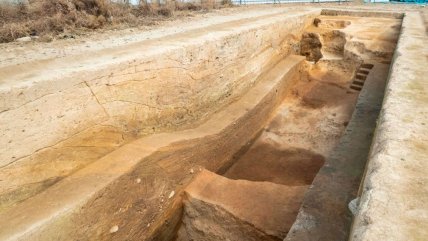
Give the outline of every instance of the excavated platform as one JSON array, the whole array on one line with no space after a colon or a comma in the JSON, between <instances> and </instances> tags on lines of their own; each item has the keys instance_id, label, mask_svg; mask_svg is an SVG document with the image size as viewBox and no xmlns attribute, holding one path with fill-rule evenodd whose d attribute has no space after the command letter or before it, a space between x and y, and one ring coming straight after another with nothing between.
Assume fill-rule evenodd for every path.
<instances>
[{"instance_id":1,"label":"excavated platform","mask_svg":"<svg viewBox=\"0 0 428 241\"><path fill-rule=\"evenodd\" d=\"M184 236L179 236L177 240L204 240L208 241L223 240L281 240L285 233L292 225L305 190L304 186L291 186L280 185L269 182L257 182L242 180L232 180L213 173L208 171L203 170L194 179L190 185L186 187L184 201L185 208L183 221L186 230L178 231Z\"/></svg>"}]
</instances>

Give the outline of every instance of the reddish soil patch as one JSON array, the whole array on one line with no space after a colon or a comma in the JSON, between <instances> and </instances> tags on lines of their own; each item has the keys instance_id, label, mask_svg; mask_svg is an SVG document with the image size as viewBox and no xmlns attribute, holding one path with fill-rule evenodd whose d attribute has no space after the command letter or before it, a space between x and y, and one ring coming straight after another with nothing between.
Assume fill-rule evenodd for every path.
<instances>
[{"instance_id":1,"label":"reddish soil patch","mask_svg":"<svg viewBox=\"0 0 428 241\"><path fill-rule=\"evenodd\" d=\"M302 99L303 100L302 104L314 108L319 108L325 106L341 105L343 103L349 101L348 95L346 89L333 84L317 82L312 85L307 92L303 94Z\"/></svg>"},{"instance_id":2,"label":"reddish soil patch","mask_svg":"<svg viewBox=\"0 0 428 241\"><path fill-rule=\"evenodd\" d=\"M257 143L257 145L252 148L242 156L240 160L227 171L224 176L233 179L242 179L254 181L266 181L280 184L293 186L302 185L310 185L312 181L324 162L324 157L318 154L308 150L298 148L282 149L274 146L268 143Z\"/></svg>"}]
</instances>

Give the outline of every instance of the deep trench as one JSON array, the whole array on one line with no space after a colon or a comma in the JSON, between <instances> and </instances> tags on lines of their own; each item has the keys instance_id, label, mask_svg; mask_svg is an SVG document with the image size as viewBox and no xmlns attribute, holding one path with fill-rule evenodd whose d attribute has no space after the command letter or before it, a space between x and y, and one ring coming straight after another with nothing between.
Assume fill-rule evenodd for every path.
<instances>
[{"instance_id":1,"label":"deep trench","mask_svg":"<svg viewBox=\"0 0 428 241\"><path fill-rule=\"evenodd\" d=\"M355 197L364 167L381 104L392 53L369 52L360 56L358 51L353 51L359 42L347 42L346 34L339 30L351 25L350 21L332 18L318 21L302 35L301 46L301 55L306 56L307 61L299 81L290 89L282 103L258 137L236 154L232 163L222 168L217 174L230 180L240 182L237 186L242 186L242 196L246 197L245 191L254 183L254 189L259 190L261 196L268 195L270 199L280 199L285 197L294 201L283 203L284 211L267 208L265 197L258 197L257 193L250 195L252 199L259 199L259 206L247 207L245 199L238 201L230 199L239 199L239 187L234 191L228 191L229 185L211 187L208 183L206 189L210 189L212 193L206 194L206 190L198 191L190 190L190 198L184 201L184 213L175 240L241 240L310 240L300 234L298 229L288 236L293 223L306 222L298 215L299 211L314 210L311 205L319 209L324 208L329 214L324 214L318 210L321 220L332 213L338 218L331 224L336 225L340 235L336 235L334 231L327 235L328 230L314 230L315 240L342 240L346 238L352 217L346 205ZM356 174L350 174L351 179L340 179L345 187L338 187L334 192L348 193L340 205L327 206L331 199L322 196L331 192L323 185L330 185L331 180L322 177L328 168L331 176L346 172L350 167L343 167L341 161L335 162L336 157L344 154L356 157L348 163ZM268 219L280 216L276 223L267 222L266 226L255 224L260 215ZM201 198L192 197L192 191L197 193ZM268 190L284 190L285 194ZM317 204L317 194L322 203ZM276 189L278 184L285 189ZM260 213L253 209L263 209ZM203 178L195 181L205 182ZM361 115L362 110L368 112ZM319 179L314 181L318 173ZM365 110L374 106L375 109ZM344 140L352 144L347 145ZM257 200L250 201L257 204Z\"/></svg>"}]
</instances>

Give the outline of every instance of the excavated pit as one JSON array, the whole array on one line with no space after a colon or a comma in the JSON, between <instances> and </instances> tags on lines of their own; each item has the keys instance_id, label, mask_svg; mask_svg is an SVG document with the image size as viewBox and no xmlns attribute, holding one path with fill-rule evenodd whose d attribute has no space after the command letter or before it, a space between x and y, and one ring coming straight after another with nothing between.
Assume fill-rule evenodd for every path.
<instances>
[{"instance_id":1,"label":"excavated pit","mask_svg":"<svg viewBox=\"0 0 428 241\"><path fill-rule=\"evenodd\" d=\"M227 36L204 52L213 59L206 63L198 51L169 52L156 62L155 57L121 70L120 74L113 74L80 84L77 92L70 90L60 91L69 98L83 92L89 102L73 104L85 107L83 117L94 125L72 127L81 130L49 146L23 148L3 155L11 160L3 163L0 175L1 186L0 215L12 217L9 227L0 230L0 239L10 237L64 240L162 240L313 240L307 237L324 237L326 230L314 231L299 228L310 224L302 212L322 206L315 200L313 192L322 192L333 182L322 175L342 176L348 162L355 172L340 180L343 185L320 196L321 203L328 203L337 191L347 195L337 205L327 205L323 210L336 215L328 221L346 224L338 228L341 237L332 235L330 240L340 240L349 233L350 215L346 205L356 195L383 94L386 78L401 26L401 19L351 16L318 16L319 12L311 12L295 17L292 27L283 27L286 22L279 13L257 22L249 19L237 21L245 35ZM46 204L46 199L57 195L66 206ZM344 153L352 157L344 163L331 161ZM229 28L219 23L212 31L226 32ZM362 113L357 112L366 105L377 107ZM44 205L48 211L41 214L34 207ZM62 113L51 113L59 119L70 118ZM169 42L186 40L182 34ZM353 138L352 133L362 133L363 139ZM246 29L245 24L255 24L254 29ZM182 57L185 67L176 65ZM21 219L24 213L29 213L30 219ZM194 30L193 37L204 36ZM8 131L11 144L16 141ZM345 139L355 150L343 144ZM165 85L150 81L160 79ZM248 64L238 62L248 58ZM203 38L200 48L207 44ZM130 79L121 82L123 75ZM19 135L26 136L24 128ZM147 95L145 87L152 90ZM30 142L34 132L25 142Z\"/></svg>"},{"instance_id":2,"label":"excavated pit","mask_svg":"<svg viewBox=\"0 0 428 241\"><path fill-rule=\"evenodd\" d=\"M314 23L302 37L301 53L309 61L301 73L300 77L287 94L270 121L257 138L234 159L233 164L216 174L203 171L185 190L183 221L176 240L299 240L345 240L349 234L350 216L347 204L355 196L368 153L372 134L382 99L387 76L387 69L398 37L397 26L400 20L389 20L383 19L374 26L364 26L364 20L322 16L315 19ZM333 184L327 177L313 182L321 168L328 169L331 176L342 175L350 170L342 165L348 165L354 168L352 178L342 178L343 186L332 191L324 186ZM380 38L366 39L365 31L382 31L382 22L390 26L389 32L382 32ZM331 223L320 226L336 225L336 230L310 228L314 219ZM332 161L341 153L347 155L356 155L347 163L336 163ZM347 142L362 141L354 133L359 131L367 134L364 144L351 142L351 146L342 145L345 138ZM358 101L359 109L369 108L372 112L364 117L358 117L359 111L353 111ZM353 25L357 32L355 37L341 30ZM364 127L354 128L354 123L348 128L349 122L362 122ZM366 81L370 82L363 95L358 97ZM340 192L346 195L346 200L333 196ZM341 200L342 204L329 204L332 200ZM355 50L357 44L365 47ZM307 215L313 215L313 220L308 219ZM323 196L330 192L331 197ZM326 215L331 218L327 222ZM361 34L363 41L358 38ZM369 121L361 121L365 118Z\"/></svg>"}]
</instances>

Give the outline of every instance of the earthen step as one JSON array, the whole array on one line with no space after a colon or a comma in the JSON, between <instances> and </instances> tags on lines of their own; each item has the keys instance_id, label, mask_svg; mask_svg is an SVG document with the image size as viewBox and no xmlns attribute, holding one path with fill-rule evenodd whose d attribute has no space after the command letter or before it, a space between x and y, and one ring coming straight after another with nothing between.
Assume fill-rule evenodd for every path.
<instances>
[{"instance_id":1,"label":"earthen step","mask_svg":"<svg viewBox=\"0 0 428 241\"><path fill-rule=\"evenodd\" d=\"M359 91L363 88L362 87L353 85L351 85L350 88L351 89Z\"/></svg>"},{"instance_id":2,"label":"earthen step","mask_svg":"<svg viewBox=\"0 0 428 241\"><path fill-rule=\"evenodd\" d=\"M357 74L355 78L359 80L366 80L367 76L365 75Z\"/></svg>"},{"instance_id":3,"label":"earthen step","mask_svg":"<svg viewBox=\"0 0 428 241\"><path fill-rule=\"evenodd\" d=\"M260 182L270 182L283 185L292 186L299 186L310 185L316 174L324 163L324 156L321 155L310 150L298 148L276 149L266 143L256 143L237 161L223 175L228 178L237 180L241 179Z\"/></svg>"},{"instance_id":4,"label":"earthen step","mask_svg":"<svg viewBox=\"0 0 428 241\"><path fill-rule=\"evenodd\" d=\"M301 201L308 186L288 186L267 182L258 182L243 180L233 180L205 170L203 170L190 184L185 190L185 195L183 225L179 233L179 240L202 240L206 241L227 240L263 240L267 241L274 240L281 240L285 237L293 223L300 207Z\"/></svg>"},{"instance_id":5,"label":"earthen step","mask_svg":"<svg viewBox=\"0 0 428 241\"><path fill-rule=\"evenodd\" d=\"M362 81L354 80L353 83L353 85L362 86L364 85L364 82Z\"/></svg>"},{"instance_id":6,"label":"earthen step","mask_svg":"<svg viewBox=\"0 0 428 241\"><path fill-rule=\"evenodd\" d=\"M368 75L369 73L369 71L364 69L359 69L357 73L360 74L364 75Z\"/></svg>"},{"instance_id":7,"label":"earthen step","mask_svg":"<svg viewBox=\"0 0 428 241\"><path fill-rule=\"evenodd\" d=\"M365 63L361 64L360 68L366 69L370 69L369 70L373 68L375 66L372 64L368 63Z\"/></svg>"}]
</instances>

